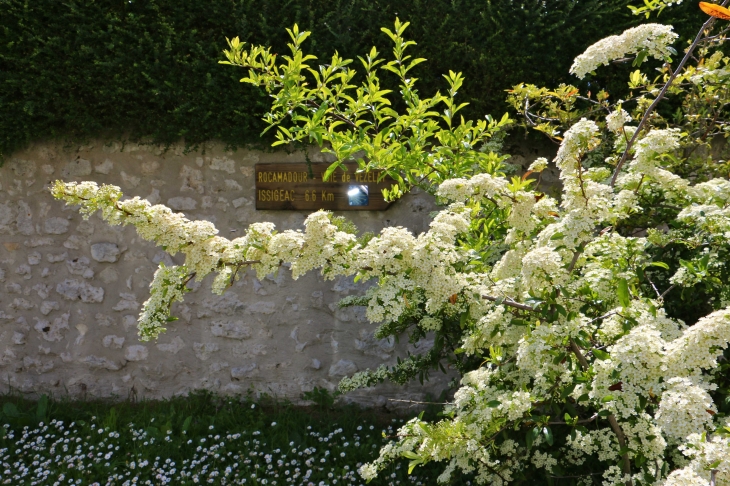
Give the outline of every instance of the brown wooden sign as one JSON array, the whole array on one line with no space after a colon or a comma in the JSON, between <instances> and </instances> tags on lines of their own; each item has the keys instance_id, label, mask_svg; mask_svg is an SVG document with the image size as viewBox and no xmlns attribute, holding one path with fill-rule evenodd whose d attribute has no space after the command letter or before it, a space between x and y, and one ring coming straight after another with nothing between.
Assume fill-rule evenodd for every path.
<instances>
[{"instance_id":1,"label":"brown wooden sign","mask_svg":"<svg viewBox=\"0 0 730 486\"><path fill-rule=\"evenodd\" d=\"M392 204L385 201L381 191L392 186L395 182L392 178L383 176L382 171L357 172L358 165L354 162L343 163L347 170L339 167L324 181L325 173L331 164L325 163L271 163L255 165L256 191L256 210L300 210L313 211L321 209L342 211L353 210L385 210Z\"/></svg>"}]
</instances>

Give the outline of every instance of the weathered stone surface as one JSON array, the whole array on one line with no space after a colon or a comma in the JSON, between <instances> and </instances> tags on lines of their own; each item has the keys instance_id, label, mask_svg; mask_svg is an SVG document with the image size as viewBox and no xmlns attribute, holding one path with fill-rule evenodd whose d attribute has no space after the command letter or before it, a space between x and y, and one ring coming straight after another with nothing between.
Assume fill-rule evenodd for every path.
<instances>
[{"instance_id":1,"label":"weathered stone surface","mask_svg":"<svg viewBox=\"0 0 730 486\"><path fill-rule=\"evenodd\" d=\"M101 313L97 313L95 316L95 320L97 325L105 327L109 327L116 324L114 318L108 316Z\"/></svg>"},{"instance_id":2,"label":"weathered stone surface","mask_svg":"<svg viewBox=\"0 0 730 486\"><path fill-rule=\"evenodd\" d=\"M117 270L112 267L108 267L99 273L99 277L104 284L109 284L118 280L118 274Z\"/></svg>"},{"instance_id":3,"label":"weathered stone surface","mask_svg":"<svg viewBox=\"0 0 730 486\"><path fill-rule=\"evenodd\" d=\"M131 187L133 188L138 186L140 182L140 178L136 176L129 174L128 175L125 171L121 171L120 174L122 179L126 186Z\"/></svg>"},{"instance_id":4,"label":"weathered stone surface","mask_svg":"<svg viewBox=\"0 0 730 486\"><path fill-rule=\"evenodd\" d=\"M18 332L17 331L13 333L12 341L14 345L22 345L26 344L26 336L24 333Z\"/></svg>"},{"instance_id":5,"label":"weathered stone surface","mask_svg":"<svg viewBox=\"0 0 730 486\"><path fill-rule=\"evenodd\" d=\"M46 260L50 263L57 263L66 260L68 256L68 252L63 252L59 254L52 254L50 253L46 254Z\"/></svg>"},{"instance_id":6,"label":"weathered stone surface","mask_svg":"<svg viewBox=\"0 0 730 486\"><path fill-rule=\"evenodd\" d=\"M229 158L223 157L214 157L210 162L210 169L212 170L223 171L231 174L235 173L235 161Z\"/></svg>"},{"instance_id":7,"label":"weathered stone surface","mask_svg":"<svg viewBox=\"0 0 730 486\"><path fill-rule=\"evenodd\" d=\"M33 220L33 214L30 207L26 202L21 200L17 204L16 228L18 232L24 235L31 235L35 234L35 226Z\"/></svg>"},{"instance_id":8,"label":"weathered stone surface","mask_svg":"<svg viewBox=\"0 0 730 486\"><path fill-rule=\"evenodd\" d=\"M47 315L54 310L59 310L60 308L59 303L55 301L43 301L41 304L39 311L44 315Z\"/></svg>"},{"instance_id":9,"label":"weathered stone surface","mask_svg":"<svg viewBox=\"0 0 730 486\"><path fill-rule=\"evenodd\" d=\"M182 211L187 210L195 210L197 206L197 201L189 197L175 197L167 200L167 206L174 210Z\"/></svg>"},{"instance_id":10,"label":"weathered stone surface","mask_svg":"<svg viewBox=\"0 0 730 486\"><path fill-rule=\"evenodd\" d=\"M181 168L179 176L183 183L180 189L181 192L192 191L200 194L204 194L204 189L202 172L200 170L194 169L186 165Z\"/></svg>"},{"instance_id":11,"label":"weathered stone surface","mask_svg":"<svg viewBox=\"0 0 730 486\"><path fill-rule=\"evenodd\" d=\"M121 349L125 341L124 337L113 335L108 335L103 338L102 342L103 346L108 348L110 347L116 349Z\"/></svg>"},{"instance_id":12,"label":"weathered stone surface","mask_svg":"<svg viewBox=\"0 0 730 486\"><path fill-rule=\"evenodd\" d=\"M278 273L258 280L250 270L241 268L238 281L221 297L209 293L210 276L204 282L192 282L185 303L174 303L171 314L180 317L155 344L138 343L136 324L142 302L149 297L148 285L158 263L183 264L183 255L170 256L153 243L141 240L132 227L109 226L95 214L85 221L74 208L52 199L43 186L55 178L121 184L126 197L144 196L153 204L171 201L175 209L215 223L223 237L234 238L243 234L247 225L256 221L273 221L279 230L301 228L307 214L294 212L256 212L253 163L302 160L301 154L264 154L241 150L229 153L214 145L206 145L206 154L188 154L176 145L165 151L144 144L98 143L73 150L46 145L8 157L5 177L0 173L0 354L0 380L22 390L35 391L52 385L39 379L48 375L65 386L62 393L126 397L133 386L139 397L167 397L203 386L226 394L252 389L295 399L316 385L334 389L338 378L359 368L375 367L386 357L412 348L405 344L394 347L360 332L365 313L359 309L338 310L336 303L341 296L360 293L365 289L350 278L327 283L314 271L294 283L285 264ZM422 193L395 204L387 213L351 213L361 230L378 232L387 217L390 225L404 225L416 231L428 228L429 197ZM122 371L129 361L129 371Z\"/></svg>"},{"instance_id":13,"label":"weathered stone surface","mask_svg":"<svg viewBox=\"0 0 730 486\"><path fill-rule=\"evenodd\" d=\"M92 244L90 247L92 258L98 262L107 262L114 263L118 261L121 253L117 244L106 242Z\"/></svg>"},{"instance_id":14,"label":"weathered stone surface","mask_svg":"<svg viewBox=\"0 0 730 486\"><path fill-rule=\"evenodd\" d=\"M391 337L380 339L374 338L374 332L366 329L361 329L359 335L359 339L355 339L355 346L357 350L362 352L367 355L372 355L384 360L389 359L392 353L395 349L395 339Z\"/></svg>"},{"instance_id":15,"label":"weathered stone surface","mask_svg":"<svg viewBox=\"0 0 730 486\"><path fill-rule=\"evenodd\" d=\"M87 176L91 174L91 165L90 161L83 159L79 158L66 164L62 169L61 174L63 178L71 178L82 177Z\"/></svg>"},{"instance_id":16,"label":"weathered stone surface","mask_svg":"<svg viewBox=\"0 0 730 486\"><path fill-rule=\"evenodd\" d=\"M16 217L17 211L13 204L9 203L0 203L0 231L9 231L8 225L14 222Z\"/></svg>"},{"instance_id":17,"label":"weathered stone surface","mask_svg":"<svg viewBox=\"0 0 730 486\"><path fill-rule=\"evenodd\" d=\"M202 303L203 308L215 313L227 315L231 315L243 312L246 307L244 303L239 300L235 293L231 291L227 291L223 296L213 296L205 299Z\"/></svg>"},{"instance_id":18,"label":"weathered stone surface","mask_svg":"<svg viewBox=\"0 0 730 486\"><path fill-rule=\"evenodd\" d=\"M98 173L105 174L109 174L113 168L113 163L110 159L106 159L104 162L94 167L94 171Z\"/></svg>"},{"instance_id":19,"label":"weathered stone surface","mask_svg":"<svg viewBox=\"0 0 730 486\"><path fill-rule=\"evenodd\" d=\"M56 318L51 322L37 318L35 318L36 322L34 329L38 332L44 340L52 342L57 341L62 341L65 336L64 331L68 331L69 327L68 323L70 315L68 312Z\"/></svg>"},{"instance_id":20,"label":"weathered stone surface","mask_svg":"<svg viewBox=\"0 0 730 486\"><path fill-rule=\"evenodd\" d=\"M329 369L329 376L333 377L338 376L347 376L355 373L358 369L354 362L347 360L342 359L331 365Z\"/></svg>"},{"instance_id":21,"label":"weathered stone surface","mask_svg":"<svg viewBox=\"0 0 730 486\"><path fill-rule=\"evenodd\" d=\"M161 343L157 344L157 347L160 351L168 353L176 354L186 346L184 342L178 335L169 343Z\"/></svg>"},{"instance_id":22,"label":"weathered stone surface","mask_svg":"<svg viewBox=\"0 0 730 486\"><path fill-rule=\"evenodd\" d=\"M36 251L32 251L28 253L27 260L29 265L36 265L40 263L42 259L42 256L40 252Z\"/></svg>"},{"instance_id":23,"label":"weathered stone surface","mask_svg":"<svg viewBox=\"0 0 730 486\"><path fill-rule=\"evenodd\" d=\"M231 378L235 380L239 380L243 378L249 377L255 374L258 374L258 365L255 363L251 363L243 366L234 367L230 369Z\"/></svg>"},{"instance_id":24,"label":"weathered stone surface","mask_svg":"<svg viewBox=\"0 0 730 486\"><path fill-rule=\"evenodd\" d=\"M10 282L5 285L5 289L7 293L12 294L14 294L21 293L22 289L21 285L17 283L13 282Z\"/></svg>"},{"instance_id":25,"label":"weathered stone surface","mask_svg":"<svg viewBox=\"0 0 730 486\"><path fill-rule=\"evenodd\" d=\"M128 361L142 361L147 359L149 355L149 352L146 346L140 345L134 345L128 346L125 350L125 359Z\"/></svg>"},{"instance_id":26,"label":"weathered stone surface","mask_svg":"<svg viewBox=\"0 0 730 486\"><path fill-rule=\"evenodd\" d=\"M251 331L250 327L244 325L242 321L235 321L237 322L219 320L213 322L211 326L211 332L214 336L240 340L251 338Z\"/></svg>"},{"instance_id":27,"label":"weathered stone surface","mask_svg":"<svg viewBox=\"0 0 730 486\"><path fill-rule=\"evenodd\" d=\"M36 163L31 160L20 159L14 158L9 162L8 167L13 173L16 177L23 178L31 177L35 174L36 170Z\"/></svg>"},{"instance_id":28,"label":"weathered stone surface","mask_svg":"<svg viewBox=\"0 0 730 486\"><path fill-rule=\"evenodd\" d=\"M57 234L59 235L68 232L69 222L66 218L52 217L45 220L44 225L44 229L45 233L50 234Z\"/></svg>"},{"instance_id":29,"label":"weathered stone surface","mask_svg":"<svg viewBox=\"0 0 730 486\"><path fill-rule=\"evenodd\" d=\"M103 357L98 357L93 355L89 355L79 360L81 363L86 365L94 369L105 369L111 371L117 371L121 369L121 366L117 363L113 361Z\"/></svg>"},{"instance_id":30,"label":"weathered stone surface","mask_svg":"<svg viewBox=\"0 0 730 486\"><path fill-rule=\"evenodd\" d=\"M83 281L72 279L67 279L56 286L56 292L60 294L65 298L69 300L80 300L86 303L99 303L103 301L104 293L104 289L101 287L95 287Z\"/></svg>"},{"instance_id":31,"label":"weathered stone surface","mask_svg":"<svg viewBox=\"0 0 730 486\"><path fill-rule=\"evenodd\" d=\"M122 311L137 310L141 305L137 302L135 294L127 293L120 293L121 300L113 307L113 310L118 311Z\"/></svg>"},{"instance_id":32,"label":"weathered stone surface","mask_svg":"<svg viewBox=\"0 0 730 486\"><path fill-rule=\"evenodd\" d=\"M213 353L218 352L219 348L218 344L214 343L203 343L195 342L193 346L194 351L197 358L203 361L205 361L209 359Z\"/></svg>"},{"instance_id":33,"label":"weathered stone surface","mask_svg":"<svg viewBox=\"0 0 730 486\"><path fill-rule=\"evenodd\" d=\"M90 261L86 256L82 256L77 258L66 261L66 264L68 272L73 275L79 275L86 279L90 279L94 277L94 271L89 267Z\"/></svg>"},{"instance_id":34,"label":"weathered stone surface","mask_svg":"<svg viewBox=\"0 0 730 486\"><path fill-rule=\"evenodd\" d=\"M259 301L247 307L246 311L253 313L268 314L272 314L277 311L277 306L275 302L271 302Z\"/></svg>"}]
</instances>

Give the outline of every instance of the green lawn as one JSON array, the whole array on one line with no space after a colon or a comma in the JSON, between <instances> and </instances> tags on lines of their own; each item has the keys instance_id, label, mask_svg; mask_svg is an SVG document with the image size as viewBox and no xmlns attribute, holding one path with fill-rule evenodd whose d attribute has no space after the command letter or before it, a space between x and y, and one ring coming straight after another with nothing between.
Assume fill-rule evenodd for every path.
<instances>
[{"instance_id":1,"label":"green lawn","mask_svg":"<svg viewBox=\"0 0 730 486\"><path fill-rule=\"evenodd\" d=\"M365 483L357 473L358 466L375 458L380 448L389 442L400 424L409 418L381 410L369 410L351 406L333 406L327 394L319 395L318 405L303 407L266 400L255 402L247 398L227 398L201 393L192 396L164 401L122 402L49 400L43 396L38 402L12 396L0 397L0 484L79 485L237 484L256 485L357 485ZM408 477L406 462L402 462L369 484L377 485L435 485L439 467L418 468Z\"/></svg>"}]
</instances>

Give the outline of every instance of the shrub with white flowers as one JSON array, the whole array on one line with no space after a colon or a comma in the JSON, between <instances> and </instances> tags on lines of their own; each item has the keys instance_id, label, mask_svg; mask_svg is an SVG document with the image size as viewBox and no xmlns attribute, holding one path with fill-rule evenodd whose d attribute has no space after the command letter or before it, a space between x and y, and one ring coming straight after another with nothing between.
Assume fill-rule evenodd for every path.
<instances>
[{"instance_id":1,"label":"shrub with white flowers","mask_svg":"<svg viewBox=\"0 0 730 486\"><path fill-rule=\"evenodd\" d=\"M365 479L373 479L387 463L407 457L412 468L436 460L447 464L438 481L447 482L455 473L471 475L481 484L504 485L535 477L548 484L662 485L705 484L730 485L730 351L730 274L725 263L730 255L730 184L722 137L730 133L728 84L720 81L730 60L717 49L724 37L711 35L713 20L709 20L676 67L666 66L654 82L639 70L631 74L632 98L609 103L608 93L578 97L579 88L563 87L555 91L519 86L510 91L510 99L539 130L561 141L553 167L544 159L535 160L525 177L506 177L503 157L494 153L509 119L469 122L454 116L460 107L453 99L462 80L459 74L448 74L449 93L421 99L408 72L423 60L406 56L405 23L384 31L394 42L394 61L384 62L375 49L360 60L365 73L359 86L351 63L336 56L314 70L300 46L308 34L291 29L291 54L281 62L266 48L230 40L225 63L248 69L243 81L266 88L275 101L266 119L278 129L280 143L315 141L342 161L356 159L363 170L384 169L399 182L385 196L397 197L416 184L432 192L444 205L425 233L415 235L404 228L386 228L377 235L357 236L351 226L323 211L309 215L302 230L276 231L272 223L254 223L240 239L223 239L209 222L194 222L139 198L125 199L117 187L55 182L53 194L89 214L98 210L110 224L134 224L142 236L186 257L185 266L159 269L140 319L140 338L154 339L164 328L172 301L183 299L187 280L217 273L212 290L221 294L250 265L261 279L288 263L294 278L317 268L327 280L343 275L376 282L364 296L347 298L343 305L364 305L380 337L408 332L413 341L430 333L437 345L426 353L344 379L340 388L348 390L390 380L401 383L448 362L462 373L460 385L438 423L413 419L398 431L399 440L382 449L378 460L359 469ZM598 42L577 58L572 70L578 77L630 54L640 66L651 55L670 63L672 28L651 23ZM397 113L377 75L382 70L396 74L404 113ZM531 174L557 170L562 190L553 198ZM674 110L656 110L663 98Z\"/></svg>"}]
</instances>

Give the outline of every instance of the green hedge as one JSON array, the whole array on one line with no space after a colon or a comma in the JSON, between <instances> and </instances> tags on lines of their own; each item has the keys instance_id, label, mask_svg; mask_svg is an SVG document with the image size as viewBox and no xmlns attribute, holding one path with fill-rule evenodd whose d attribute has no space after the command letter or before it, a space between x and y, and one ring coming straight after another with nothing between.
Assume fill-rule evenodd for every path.
<instances>
[{"instance_id":1,"label":"green hedge","mask_svg":"<svg viewBox=\"0 0 730 486\"><path fill-rule=\"evenodd\" d=\"M243 72L217 64L226 36L274 46L275 52L283 52L287 38L284 29L294 23L314 32L309 47L322 58L337 50L347 58L361 54L372 44L389 52L390 48L379 27L391 25L396 15L412 24L408 34L418 42L417 53L431 62L419 68L422 92L429 94L445 85L440 75L450 69L463 72L467 78L461 96L471 104L465 115L475 117L505 111L504 90L519 82L553 85L562 81L575 82L566 75L573 58L590 43L644 20L631 16L626 6L631 0L363 0L17 0L0 0L0 156L6 155L32 141L51 138L82 140L94 137L127 137L165 143L184 139L189 146L214 138L235 147L260 142L261 116L268 106L265 94L237 81ZM661 21L672 22L684 36L691 35L703 19L693 1L666 11Z\"/></svg>"}]
</instances>

